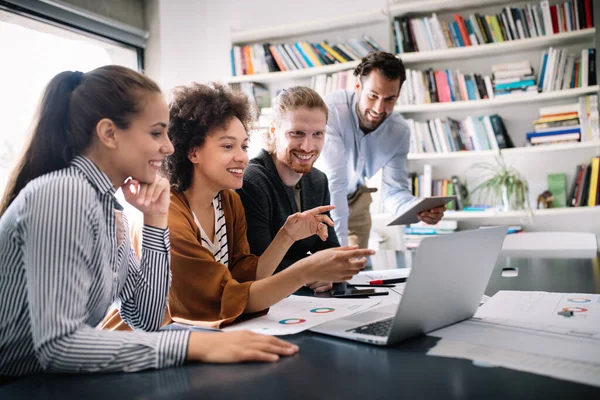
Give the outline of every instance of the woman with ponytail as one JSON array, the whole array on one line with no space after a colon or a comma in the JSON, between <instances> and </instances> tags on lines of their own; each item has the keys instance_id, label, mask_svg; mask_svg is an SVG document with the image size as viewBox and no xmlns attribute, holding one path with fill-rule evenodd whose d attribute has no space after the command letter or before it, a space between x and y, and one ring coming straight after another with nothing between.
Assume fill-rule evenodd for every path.
<instances>
[{"instance_id":1,"label":"woman with ponytail","mask_svg":"<svg viewBox=\"0 0 600 400\"><path fill-rule=\"evenodd\" d=\"M169 204L169 182L157 174L165 157L174 151L167 134L169 110L159 88L153 81L134 71L118 66L105 66L87 73L64 71L52 79L46 88L29 144L14 170L0 205L0 381L41 371L65 373L82 372L129 371L178 365L187 360L224 363L248 360L276 361L279 355L292 355L298 348L276 338L244 332L216 334L184 331L146 332L158 330L163 322L170 282L169 233L167 227ZM141 262L137 260L129 239L126 221L114 194L121 187L126 201L142 212L144 220ZM109 332L95 329L113 302L117 305L121 315L137 332Z\"/></svg>"}]
</instances>

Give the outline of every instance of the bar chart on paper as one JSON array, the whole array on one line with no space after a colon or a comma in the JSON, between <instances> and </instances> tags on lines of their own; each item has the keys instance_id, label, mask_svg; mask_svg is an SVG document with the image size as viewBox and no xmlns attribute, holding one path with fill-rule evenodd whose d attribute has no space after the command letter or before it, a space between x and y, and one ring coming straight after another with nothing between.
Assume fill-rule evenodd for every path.
<instances>
[{"instance_id":1,"label":"bar chart on paper","mask_svg":"<svg viewBox=\"0 0 600 400\"><path fill-rule=\"evenodd\" d=\"M284 335L295 334L311 328L320 324L365 310L379 304L379 300L367 299L348 299L320 298L292 295L271 307L266 315L221 329L225 331L242 330L247 329L259 333L270 335Z\"/></svg>"}]
</instances>

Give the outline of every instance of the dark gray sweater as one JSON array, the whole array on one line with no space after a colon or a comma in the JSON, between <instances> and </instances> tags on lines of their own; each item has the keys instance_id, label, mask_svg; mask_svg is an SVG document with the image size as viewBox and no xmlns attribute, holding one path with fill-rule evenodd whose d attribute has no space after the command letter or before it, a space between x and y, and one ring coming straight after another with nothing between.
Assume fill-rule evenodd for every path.
<instances>
[{"instance_id":1,"label":"dark gray sweater","mask_svg":"<svg viewBox=\"0 0 600 400\"><path fill-rule=\"evenodd\" d=\"M293 189L287 186L281 181L271 156L266 151L261 150L260 154L251 160L244 174L243 187L237 191L240 196L245 209L247 224L247 236L251 251L254 255L261 255L267 248L288 217L298 211L295 202ZM302 211L306 211L315 207L330 204L330 198L326 174L313 167L308 174L303 175L299 182L301 190L301 203ZM316 235L298 241L289 249L277 270L279 272L298 260L307 256L308 251L312 253L325 249L340 246L333 227L328 228L329 235L327 240L323 241Z\"/></svg>"}]
</instances>

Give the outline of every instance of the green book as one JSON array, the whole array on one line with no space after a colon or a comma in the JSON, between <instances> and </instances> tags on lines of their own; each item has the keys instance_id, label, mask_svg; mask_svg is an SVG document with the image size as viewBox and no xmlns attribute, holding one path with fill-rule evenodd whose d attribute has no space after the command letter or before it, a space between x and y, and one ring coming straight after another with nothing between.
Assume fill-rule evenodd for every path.
<instances>
[{"instance_id":1,"label":"green book","mask_svg":"<svg viewBox=\"0 0 600 400\"><path fill-rule=\"evenodd\" d=\"M449 182L447 187L447 194L448 196L452 196L455 195L454 184L451 182ZM450 210L456 210L454 202L452 201L447 204L447 209Z\"/></svg>"},{"instance_id":2,"label":"green book","mask_svg":"<svg viewBox=\"0 0 600 400\"><path fill-rule=\"evenodd\" d=\"M547 178L548 182L548 190L552 193L553 199L552 208L566 207L566 200L567 196L566 191L566 175L563 173L558 173L554 174L548 174Z\"/></svg>"}]
</instances>

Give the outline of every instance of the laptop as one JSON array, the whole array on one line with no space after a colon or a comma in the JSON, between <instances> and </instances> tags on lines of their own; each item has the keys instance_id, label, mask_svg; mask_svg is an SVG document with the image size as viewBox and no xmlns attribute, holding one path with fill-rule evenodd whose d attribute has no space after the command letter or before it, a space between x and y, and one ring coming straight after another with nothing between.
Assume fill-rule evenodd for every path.
<instances>
[{"instance_id":1,"label":"laptop","mask_svg":"<svg viewBox=\"0 0 600 400\"><path fill-rule=\"evenodd\" d=\"M441 328L472 317L477 310L501 250L504 239L507 233L507 227L493 227L460 232L424 239L419 246L415 261L399 304L394 304L378 307L319 325L310 331L383 346L388 345Z\"/></svg>"}]
</instances>

